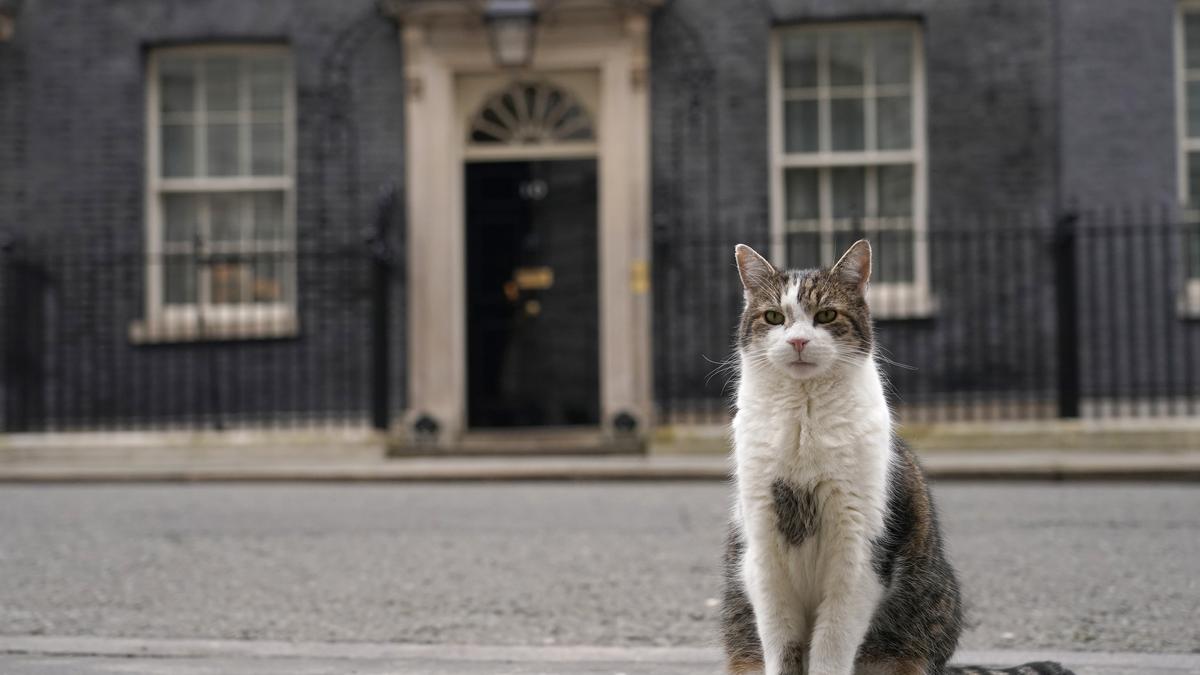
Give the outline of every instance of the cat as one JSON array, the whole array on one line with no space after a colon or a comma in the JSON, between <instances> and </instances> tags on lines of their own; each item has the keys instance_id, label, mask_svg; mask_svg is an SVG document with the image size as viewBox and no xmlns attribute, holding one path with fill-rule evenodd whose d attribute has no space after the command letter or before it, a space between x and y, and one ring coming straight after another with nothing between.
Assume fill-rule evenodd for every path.
<instances>
[{"instance_id":1,"label":"cat","mask_svg":"<svg viewBox=\"0 0 1200 675\"><path fill-rule=\"evenodd\" d=\"M871 274L871 246L860 239L830 268L782 271L746 245L737 245L735 255L746 301L737 334L739 374L733 430L737 498L725 556L722 631L727 671L737 674L765 671L766 675L889 675L1016 674L1071 675L1058 663L1039 662L1008 670L964 669L946 665L962 630L962 605L955 573L945 556L933 501L914 455L896 436L876 361L872 323L865 297Z\"/></svg>"}]
</instances>

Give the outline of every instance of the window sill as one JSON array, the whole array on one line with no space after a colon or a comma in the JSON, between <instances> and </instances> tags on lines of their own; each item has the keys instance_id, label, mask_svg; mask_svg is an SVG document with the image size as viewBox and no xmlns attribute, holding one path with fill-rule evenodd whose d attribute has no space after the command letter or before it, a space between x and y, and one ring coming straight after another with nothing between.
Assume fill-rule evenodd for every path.
<instances>
[{"instance_id":1,"label":"window sill","mask_svg":"<svg viewBox=\"0 0 1200 675\"><path fill-rule=\"evenodd\" d=\"M1179 318L1186 320L1196 320L1200 319L1200 280L1189 280L1186 285L1184 292L1180 293L1176 305L1176 311Z\"/></svg>"},{"instance_id":2,"label":"window sill","mask_svg":"<svg viewBox=\"0 0 1200 675\"><path fill-rule=\"evenodd\" d=\"M873 286L869 289L867 299L873 318L877 320L915 320L932 318L938 311L938 300L926 289L910 285L893 284Z\"/></svg>"},{"instance_id":3,"label":"window sill","mask_svg":"<svg viewBox=\"0 0 1200 675\"><path fill-rule=\"evenodd\" d=\"M1182 306L1177 313L1177 318L1182 320L1191 322L1194 321L1200 321L1200 307L1190 307Z\"/></svg>"},{"instance_id":4,"label":"window sill","mask_svg":"<svg viewBox=\"0 0 1200 675\"><path fill-rule=\"evenodd\" d=\"M162 344L240 340L264 340L296 337L300 331L295 311L288 310L284 312L272 312L268 318L248 316L231 316L207 318L202 322L192 317L177 317L165 316L133 321L129 328L129 340L135 344Z\"/></svg>"}]
</instances>

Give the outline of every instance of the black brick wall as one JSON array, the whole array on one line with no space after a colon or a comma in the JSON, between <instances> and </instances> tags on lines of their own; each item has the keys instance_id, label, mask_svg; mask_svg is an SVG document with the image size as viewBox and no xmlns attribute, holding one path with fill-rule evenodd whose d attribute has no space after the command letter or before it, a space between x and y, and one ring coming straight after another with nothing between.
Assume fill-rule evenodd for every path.
<instances>
[{"instance_id":1,"label":"black brick wall","mask_svg":"<svg viewBox=\"0 0 1200 675\"><path fill-rule=\"evenodd\" d=\"M324 253L343 247L357 247L372 219L381 186L403 184L403 103L402 54L393 23L380 16L373 1L271 0L250 3L239 0L26 0L18 20L17 41L0 47L0 228L15 231L25 255L52 254L45 292L30 300L45 304L49 336L39 353L21 355L36 372L29 377L48 383L41 395L66 418L120 418L147 412L152 416L209 406L332 412L364 408L369 370L366 353L368 271L365 258L302 257L299 265L301 330L298 338L260 342L135 346L127 340L129 324L142 315L144 272L138 258L144 253L145 67L148 50L160 45L221 42L274 42L291 46L297 85L297 226L301 248ZM399 280L393 289L393 403L400 409L404 400L403 289Z\"/></svg>"},{"instance_id":2,"label":"black brick wall","mask_svg":"<svg viewBox=\"0 0 1200 675\"><path fill-rule=\"evenodd\" d=\"M773 27L800 23L905 19L920 22L924 34L929 208L933 228L959 230L1001 227L1029 219L1044 227L1055 201L1057 154L1053 4L1034 0L777 0L753 3L695 0L671 3L657 17L653 34L654 221L656 225L657 379L660 396L691 398L719 396L725 377L706 379L715 359L725 355L741 300L732 263L732 245L738 241L766 247L769 227L768 100L768 42ZM1053 324L1044 313L1052 297L1043 274L1031 274L1012 283L977 284L970 295L953 282L973 276L1011 273L1016 267L989 252L960 243L959 239L933 243L931 272L940 307L930 320L885 322L882 337L901 361L905 348L933 352L952 350L980 326L965 320L976 306L1017 302L1038 314L1029 343L1051 343ZM1013 384L1027 375L1015 351L998 363L995 349L985 359L943 360L933 369L923 369L922 378L943 388L957 387L986 371ZM685 244L698 236L709 243L699 248ZM715 280L713 270L725 271Z\"/></svg>"},{"instance_id":3,"label":"black brick wall","mask_svg":"<svg viewBox=\"0 0 1200 675\"><path fill-rule=\"evenodd\" d=\"M1064 177L1063 182L1064 199L1086 208L1163 206L1176 202L1175 18L1178 4L1170 0L1062 0L1062 34L1061 51L1063 62L1062 100Z\"/></svg>"},{"instance_id":4,"label":"black brick wall","mask_svg":"<svg viewBox=\"0 0 1200 675\"><path fill-rule=\"evenodd\" d=\"M29 96L26 51L25 45L30 38L28 32L18 31L11 42L0 42L0 255L15 233L16 226L27 221L27 185L24 179L28 164L28 130L27 126ZM16 336L12 327L0 325L0 355L8 352L7 346L15 340ZM2 422L8 388L4 379L0 377L0 422ZM8 296L10 286L7 282L7 275L0 271L0 303ZM7 369L13 367L4 356L0 356L0 367ZM5 2L0 8L11 9L16 6Z\"/></svg>"},{"instance_id":5,"label":"black brick wall","mask_svg":"<svg viewBox=\"0 0 1200 675\"><path fill-rule=\"evenodd\" d=\"M1024 246L964 234L933 246L932 271L939 311L920 321L885 321L880 330L895 359L911 361L904 352L954 354L921 371L927 387L1019 386L1049 391L1054 385L1052 264L1048 229L1062 204L1117 209L1084 221L1154 221L1146 212L1175 202L1174 0L675 0L656 13L651 30L651 107L656 379L660 397L708 398L720 404L721 376L705 384L713 359L725 355L740 300L730 253L736 241L766 246L769 217L767 45L773 26L810 22L908 18L922 24L926 59L929 210L932 228L945 231L1029 232ZM192 391L180 409L211 399L214 379L222 381L219 397L245 408L329 411L364 407L370 365L366 358L366 259L300 266L302 333L295 339L213 345L133 346L127 339L128 324L142 315L145 55L153 46L197 42L271 41L291 44L298 83L298 223L301 245L320 251L356 245L373 216L380 186L403 184L403 59L394 24L379 15L372 0L24 0L14 42L0 44L0 229L21 239L21 251L93 256L90 262L28 281L38 302L20 316L41 317L46 340L21 340L23 377L51 383L41 404L65 406L80 415L121 418L158 400L159 415L171 412L156 391ZM1178 280L1152 276L1151 258L1110 258L1092 241L1093 257L1081 269L1089 332L1126 335L1095 319L1111 304L1103 294L1106 265L1128 270L1128 301L1151 307L1143 320L1168 327L1162 350L1196 336L1172 311ZM392 289L392 401L404 407L405 347L403 274ZM1085 374L1085 387L1099 390L1112 379L1101 368ZM1108 342L1084 349L1086 363L1105 363ZM979 307L1009 308L981 319ZM0 396L17 397L10 378ZM396 214L397 246L404 225Z\"/></svg>"}]
</instances>

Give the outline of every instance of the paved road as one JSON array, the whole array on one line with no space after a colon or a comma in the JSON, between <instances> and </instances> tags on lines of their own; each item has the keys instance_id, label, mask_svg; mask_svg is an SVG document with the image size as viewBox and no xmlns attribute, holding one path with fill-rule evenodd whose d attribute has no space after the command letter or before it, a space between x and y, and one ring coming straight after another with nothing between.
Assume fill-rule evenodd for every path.
<instances>
[{"instance_id":1,"label":"paved road","mask_svg":"<svg viewBox=\"0 0 1200 675\"><path fill-rule=\"evenodd\" d=\"M510 483L417 485L212 485L0 486L0 635L386 642L510 645L712 646L719 548L729 503L725 486L715 483ZM1011 485L954 483L937 487L952 556L963 573L972 624L963 641L964 649L1048 649L1187 653L1200 650L1200 488L1174 485L1050 484Z\"/></svg>"}]
</instances>

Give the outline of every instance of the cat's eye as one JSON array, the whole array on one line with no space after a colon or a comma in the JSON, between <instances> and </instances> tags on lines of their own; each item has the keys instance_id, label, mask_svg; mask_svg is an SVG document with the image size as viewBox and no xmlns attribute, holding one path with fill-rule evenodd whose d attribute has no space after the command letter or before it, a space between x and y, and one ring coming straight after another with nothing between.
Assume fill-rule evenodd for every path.
<instances>
[{"instance_id":1,"label":"cat's eye","mask_svg":"<svg viewBox=\"0 0 1200 675\"><path fill-rule=\"evenodd\" d=\"M825 309L817 312L814 316L814 320L816 324L826 324L832 322L837 316L837 311L830 309Z\"/></svg>"},{"instance_id":2,"label":"cat's eye","mask_svg":"<svg viewBox=\"0 0 1200 675\"><path fill-rule=\"evenodd\" d=\"M763 318L769 325L780 325L784 323L784 316L781 312L774 310L769 310L763 313Z\"/></svg>"}]
</instances>

